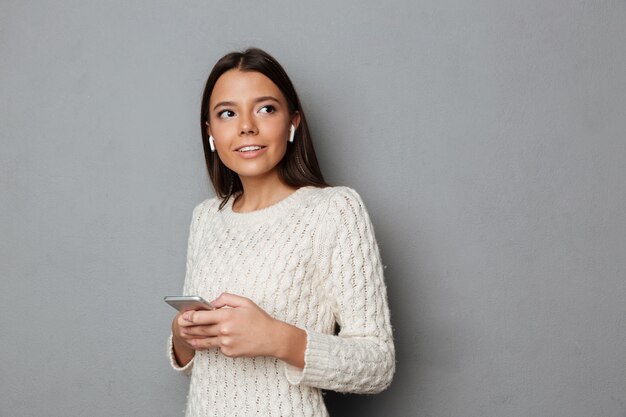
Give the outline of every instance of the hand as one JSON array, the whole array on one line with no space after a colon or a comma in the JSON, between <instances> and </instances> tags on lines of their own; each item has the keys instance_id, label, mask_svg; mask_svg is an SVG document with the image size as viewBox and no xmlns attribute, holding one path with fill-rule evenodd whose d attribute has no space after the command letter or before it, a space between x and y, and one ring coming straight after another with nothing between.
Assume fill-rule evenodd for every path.
<instances>
[{"instance_id":1,"label":"hand","mask_svg":"<svg viewBox=\"0 0 626 417\"><path fill-rule=\"evenodd\" d=\"M180 329L181 338L194 350L201 350L213 348L219 348L224 355L231 357L237 357L272 356L300 366L304 365L304 350L306 346L306 334L303 330L273 318L248 298L227 293L223 293L211 303L217 309L210 311L188 311L180 315L177 322Z\"/></svg>"},{"instance_id":2,"label":"hand","mask_svg":"<svg viewBox=\"0 0 626 417\"><path fill-rule=\"evenodd\" d=\"M181 336L194 350L202 350L212 348L219 348L224 355L231 357L244 356L248 357L259 356L274 356L276 352L275 346L277 321L271 317L253 302L246 298L228 293L224 293L211 303L217 309L210 311L188 311L182 314L178 320Z\"/></svg>"},{"instance_id":3,"label":"hand","mask_svg":"<svg viewBox=\"0 0 626 417\"><path fill-rule=\"evenodd\" d=\"M172 332L173 352L179 366L184 366L190 362L195 355L195 351L193 347L190 343L190 339L181 332L181 327L179 323L182 313L177 314L172 322Z\"/></svg>"}]
</instances>

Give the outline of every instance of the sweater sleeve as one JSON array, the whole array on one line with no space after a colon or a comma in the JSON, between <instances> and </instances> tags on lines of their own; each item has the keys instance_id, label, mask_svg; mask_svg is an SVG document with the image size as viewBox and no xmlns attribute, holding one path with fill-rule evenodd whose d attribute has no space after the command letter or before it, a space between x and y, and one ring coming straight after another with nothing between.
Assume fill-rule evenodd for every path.
<instances>
[{"instance_id":1,"label":"sweater sleeve","mask_svg":"<svg viewBox=\"0 0 626 417\"><path fill-rule=\"evenodd\" d=\"M194 295L196 292L192 280L193 261L194 261L199 231L199 227L203 204L203 202L194 208L191 223L189 229L186 262L186 271L183 289L183 295ZM173 337L170 333L167 343L167 354L172 368L187 375L190 375L193 367L194 360L192 357L191 361L182 367L178 364L173 351Z\"/></svg>"},{"instance_id":2,"label":"sweater sleeve","mask_svg":"<svg viewBox=\"0 0 626 417\"><path fill-rule=\"evenodd\" d=\"M376 393L386 389L391 382L395 369L395 352L382 265L379 250L370 219L360 196L351 188L337 186L338 190L331 198L320 243L322 260L322 269L327 275L325 288L336 320L341 329L337 336L305 329L307 333L307 344L305 354L305 368L301 369L286 365L287 379L293 384L302 384L341 392Z\"/></svg>"}]
</instances>

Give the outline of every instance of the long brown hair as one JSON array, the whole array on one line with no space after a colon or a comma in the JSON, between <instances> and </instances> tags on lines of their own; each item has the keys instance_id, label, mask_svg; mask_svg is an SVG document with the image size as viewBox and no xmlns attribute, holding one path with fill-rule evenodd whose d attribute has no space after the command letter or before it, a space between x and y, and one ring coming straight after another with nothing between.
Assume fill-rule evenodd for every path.
<instances>
[{"instance_id":1,"label":"long brown hair","mask_svg":"<svg viewBox=\"0 0 626 417\"><path fill-rule=\"evenodd\" d=\"M258 72L266 76L279 88L286 99L291 117L298 111L300 118L300 124L296 130L293 143L289 143L285 154L278 166L278 174L282 181L288 185L294 187L310 186L325 187L329 186L323 178L316 156L304 112L297 94L293 85L283 68L275 59L263 50L256 48L250 48L242 52L231 52L220 59L215 65L210 73L204 90L201 107L201 118L200 122L207 170L217 196L222 198L221 210L231 196L236 195L243 191L242 184L238 175L223 164L216 152L212 152L210 148L206 126L209 118L209 103L212 92L217 81L221 75L230 70L235 69L242 71Z\"/></svg>"}]
</instances>

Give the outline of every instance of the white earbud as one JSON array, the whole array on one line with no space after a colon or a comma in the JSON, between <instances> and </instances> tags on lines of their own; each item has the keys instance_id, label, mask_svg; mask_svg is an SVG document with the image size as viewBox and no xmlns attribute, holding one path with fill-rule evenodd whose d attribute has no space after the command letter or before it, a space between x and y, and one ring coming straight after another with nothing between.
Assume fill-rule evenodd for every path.
<instances>
[{"instance_id":1,"label":"white earbud","mask_svg":"<svg viewBox=\"0 0 626 417\"><path fill-rule=\"evenodd\" d=\"M290 128L290 133L289 142L293 142L294 140L295 130L295 126L292 124Z\"/></svg>"},{"instance_id":2,"label":"white earbud","mask_svg":"<svg viewBox=\"0 0 626 417\"><path fill-rule=\"evenodd\" d=\"M215 152L215 150L214 139L210 133L208 138L211 152ZM208 129L209 125L208 121L205 121L205 125L206 125Z\"/></svg>"}]
</instances>

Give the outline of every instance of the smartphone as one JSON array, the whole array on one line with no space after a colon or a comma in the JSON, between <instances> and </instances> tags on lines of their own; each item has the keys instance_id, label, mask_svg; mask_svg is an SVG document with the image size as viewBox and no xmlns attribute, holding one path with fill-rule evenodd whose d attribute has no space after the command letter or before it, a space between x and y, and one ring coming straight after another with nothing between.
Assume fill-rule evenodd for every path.
<instances>
[{"instance_id":1,"label":"smartphone","mask_svg":"<svg viewBox=\"0 0 626 417\"><path fill-rule=\"evenodd\" d=\"M213 310L214 308L205 300L199 296L164 296L164 301L179 311L182 312L190 310Z\"/></svg>"}]
</instances>

